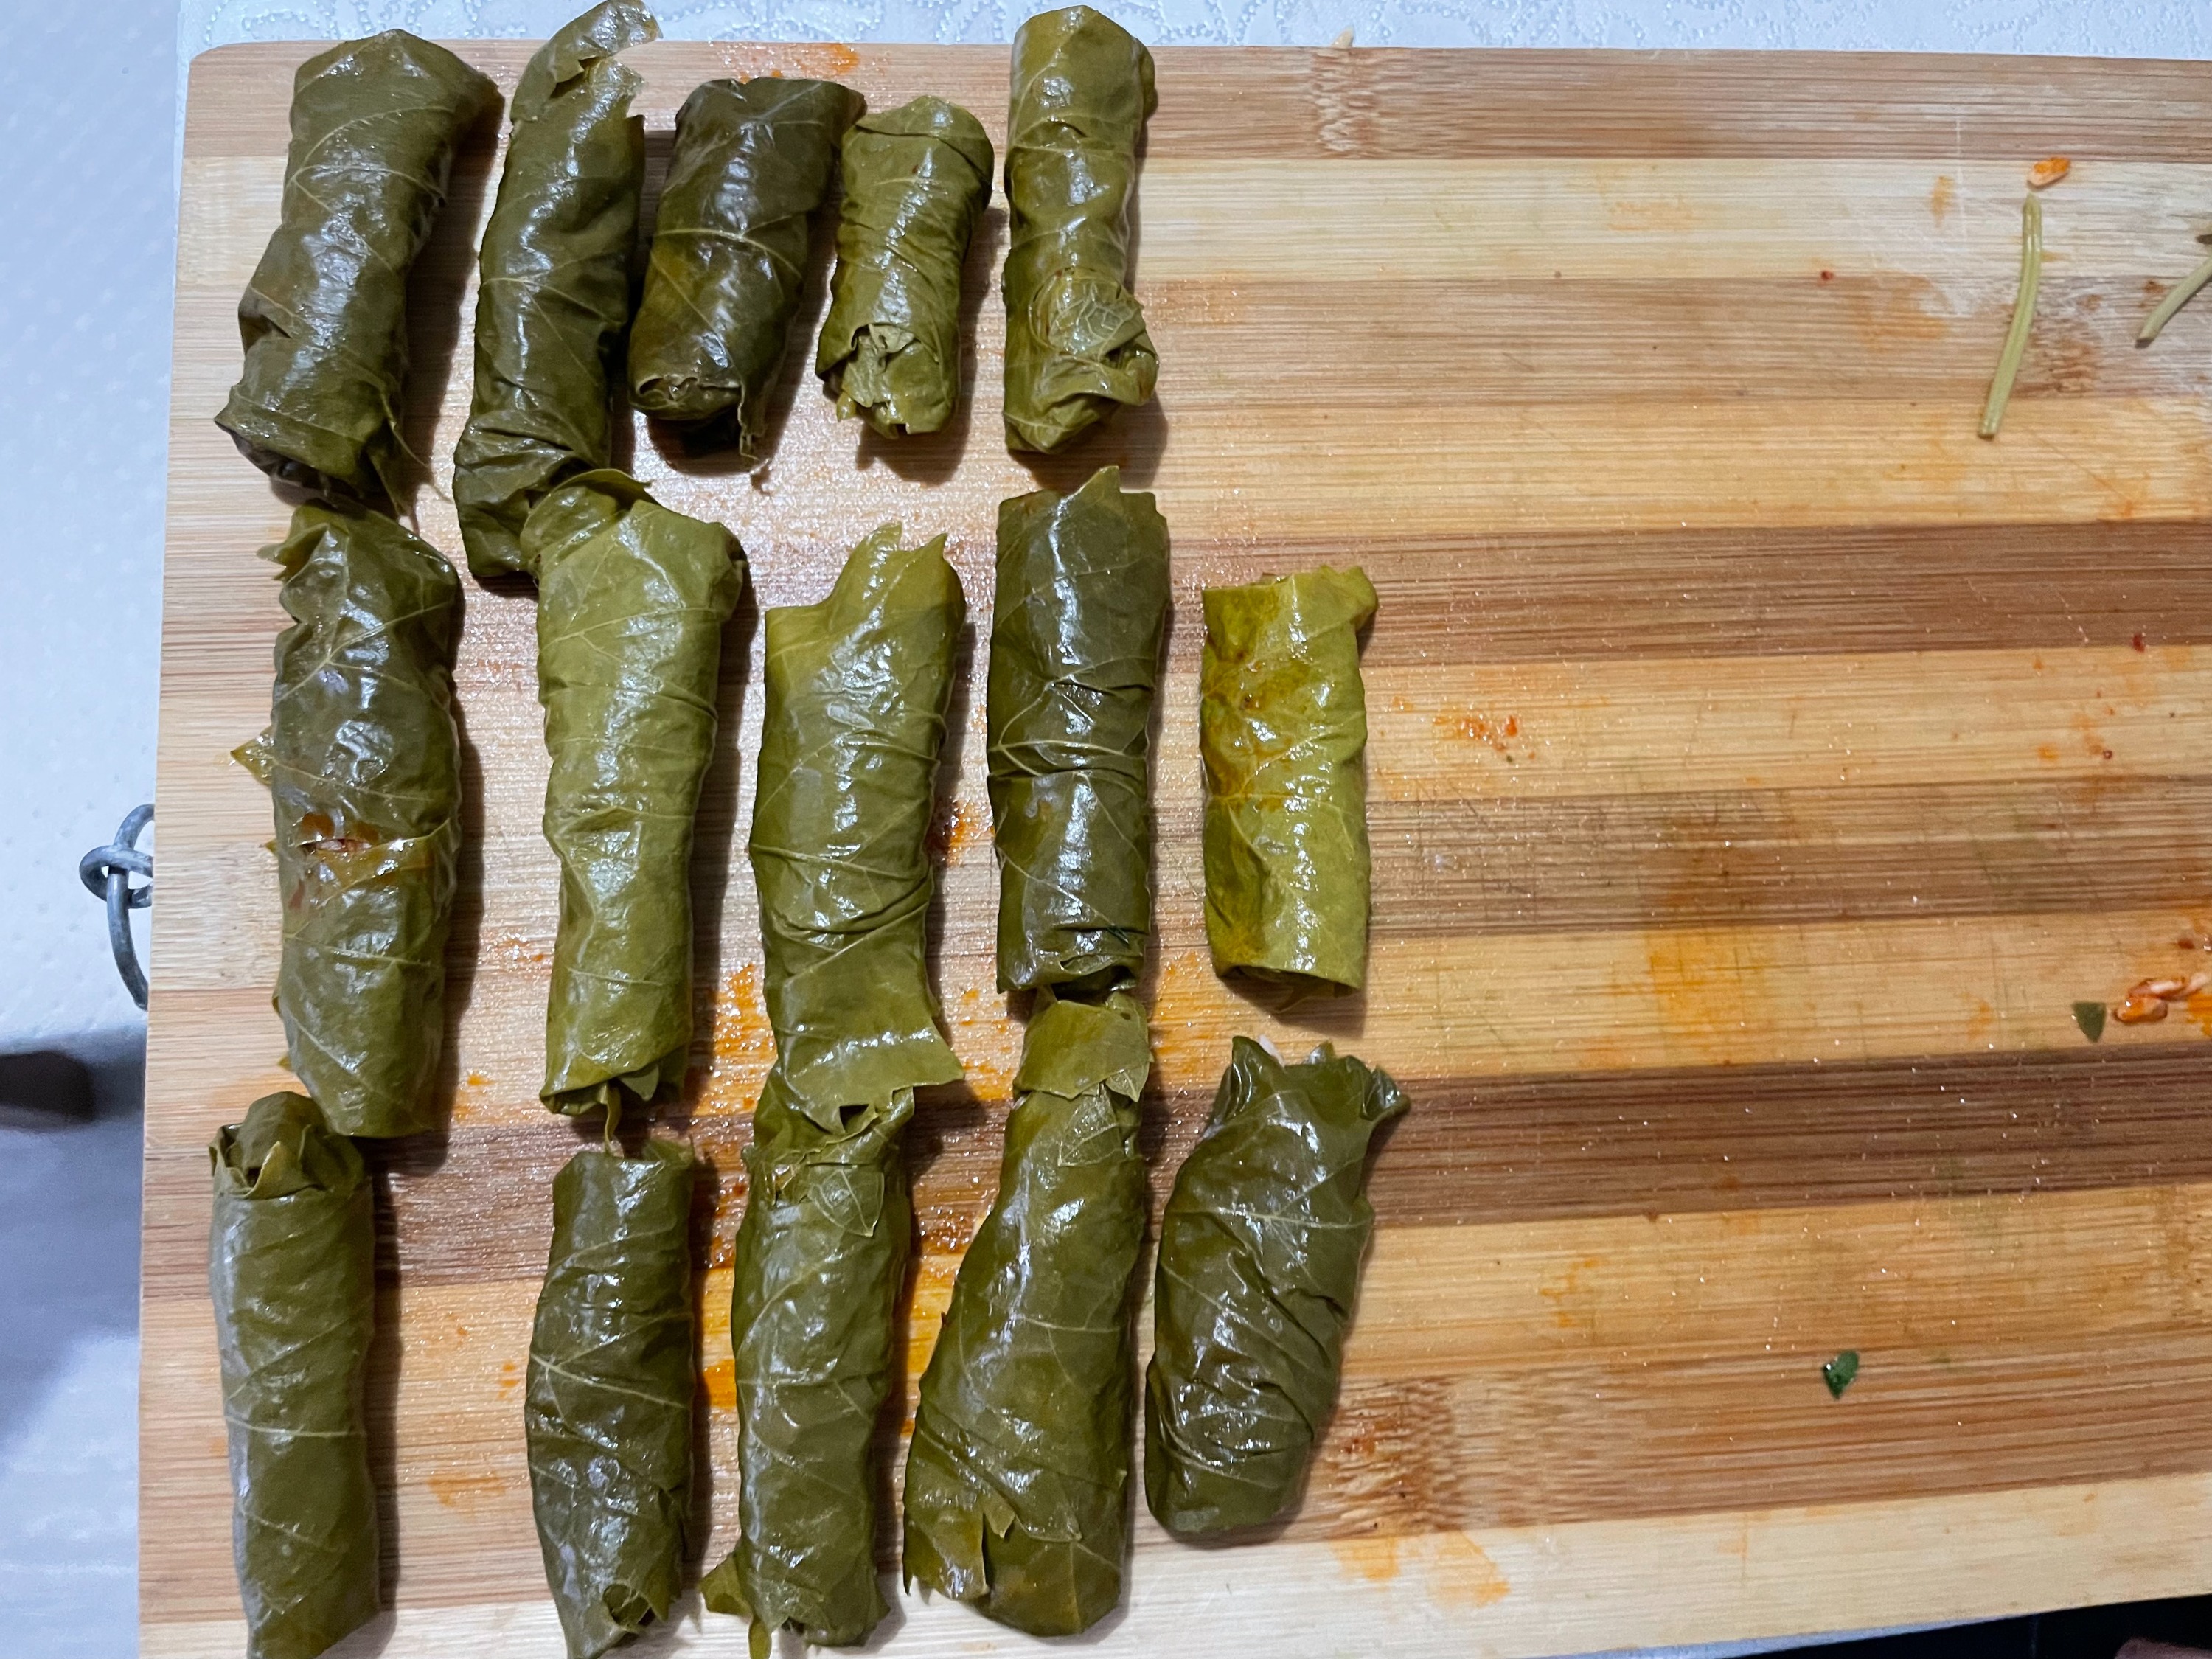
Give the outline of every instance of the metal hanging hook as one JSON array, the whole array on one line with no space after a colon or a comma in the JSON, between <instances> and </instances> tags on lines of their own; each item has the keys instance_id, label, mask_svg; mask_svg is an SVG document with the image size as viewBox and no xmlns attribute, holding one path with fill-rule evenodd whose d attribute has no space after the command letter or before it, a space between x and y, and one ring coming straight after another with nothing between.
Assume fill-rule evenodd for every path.
<instances>
[{"instance_id":1,"label":"metal hanging hook","mask_svg":"<svg viewBox=\"0 0 2212 1659\"><path fill-rule=\"evenodd\" d=\"M129 911L150 908L153 901L153 862L151 855L137 848L137 837L154 819L155 807L147 804L133 810L123 819L112 843L93 849L80 860L79 877L89 891L106 901L111 946L118 972L139 1009L146 1009L149 999L149 984L136 951L129 921ZM134 875L144 878L144 885L132 887L128 878Z\"/></svg>"}]
</instances>

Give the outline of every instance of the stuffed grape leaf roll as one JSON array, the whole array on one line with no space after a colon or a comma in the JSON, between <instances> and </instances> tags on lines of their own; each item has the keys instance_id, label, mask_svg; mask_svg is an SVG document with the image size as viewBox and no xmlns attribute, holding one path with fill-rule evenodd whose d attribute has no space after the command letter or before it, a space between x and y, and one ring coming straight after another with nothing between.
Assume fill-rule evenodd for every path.
<instances>
[{"instance_id":1,"label":"stuffed grape leaf roll","mask_svg":"<svg viewBox=\"0 0 2212 1659\"><path fill-rule=\"evenodd\" d=\"M365 500L393 495L406 352L406 290L409 274L444 202L453 158L461 139L500 102L493 82L443 47L398 29L334 47L306 61L295 75L281 216L239 307L245 367L217 420L250 459L283 482Z\"/></svg>"},{"instance_id":2,"label":"stuffed grape leaf roll","mask_svg":"<svg viewBox=\"0 0 2212 1659\"><path fill-rule=\"evenodd\" d=\"M1129 1441L1133 1408L1132 1285L1145 1232L1147 1201L1137 1103L1151 1064L1144 1009L1127 989L1096 1001L1060 1000L1042 991L1027 1031L994 1203L964 1256L921 1388L905 1477L905 1574L1031 1635L1062 1637L1088 1629L1119 1602L1129 1524Z\"/></svg>"},{"instance_id":3,"label":"stuffed grape leaf roll","mask_svg":"<svg viewBox=\"0 0 2212 1659\"><path fill-rule=\"evenodd\" d=\"M1158 363L1139 303L1128 289L1128 207L1136 185L1138 141L1157 102L1152 58L1141 42L1090 6L1077 5L1031 16L1014 37L1006 179L1011 235L1002 281L1006 313L1004 410L1008 443L1014 448L1051 452L1122 404L1142 404L1152 396Z\"/></svg>"},{"instance_id":4,"label":"stuffed grape leaf roll","mask_svg":"<svg viewBox=\"0 0 2212 1659\"><path fill-rule=\"evenodd\" d=\"M624 473L594 471L558 487L531 513L522 544L538 582L538 689L550 759L543 829L562 866L561 902L547 1019L547 1073L540 1094L550 1109L574 1115L601 1106L617 1115L626 1095L646 1103L684 1077L690 1040L692 927L689 880L696 809L717 736L716 696L724 629L744 583L744 552L726 528L666 509Z\"/></svg>"},{"instance_id":5,"label":"stuffed grape leaf roll","mask_svg":"<svg viewBox=\"0 0 2212 1659\"><path fill-rule=\"evenodd\" d=\"M1169 601L1169 534L1152 494L1123 492L1118 468L1107 467L1066 496L1041 491L1002 501L999 514L997 582L988 675L988 782L1000 879L997 952L999 988L1014 991L1047 986L1104 990L1138 975L1151 928L1148 743Z\"/></svg>"},{"instance_id":6,"label":"stuffed grape leaf roll","mask_svg":"<svg viewBox=\"0 0 2212 1659\"><path fill-rule=\"evenodd\" d=\"M653 15L634 0L605 0L560 29L530 60L511 103L512 123L500 190L480 247L472 410L454 452L453 495L470 568L480 576L525 568L520 538L530 507L565 477L611 464L614 433L610 398L629 314L631 262L636 238L644 167L643 123L629 111L640 80L616 55L659 33Z\"/></svg>"},{"instance_id":7,"label":"stuffed grape leaf roll","mask_svg":"<svg viewBox=\"0 0 2212 1659\"><path fill-rule=\"evenodd\" d=\"M970 112L926 95L890 112L863 115L842 139L843 199L837 232L837 259L815 367L842 419L860 413L885 437L937 431L950 419L959 393L962 276L969 243L989 197L994 149L981 125Z\"/></svg>"},{"instance_id":8,"label":"stuffed grape leaf roll","mask_svg":"<svg viewBox=\"0 0 2212 1659\"><path fill-rule=\"evenodd\" d=\"M1376 592L1362 571L1323 568L1278 580L1205 592L1199 740L1206 787L1203 846L1207 933L1214 968L1307 991L1352 991L1364 985L1370 903L1370 852L1364 817L1366 717L1357 635L1376 611Z\"/></svg>"},{"instance_id":9,"label":"stuffed grape leaf roll","mask_svg":"<svg viewBox=\"0 0 2212 1659\"><path fill-rule=\"evenodd\" d=\"M528 1462L540 1549L571 1659L595 1659L666 1614L680 1585L690 1505L695 1364L689 1229L696 1161L687 1146L650 1139L634 1158L610 1147L579 1151L554 1179L554 1237L533 1326L525 1407Z\"/></svg>"},{"instance_id":10,"label":"stuffed grape leaf roll","mask_svg":"<svg viewBox=\"0 0 2212 1659\"><path fill-rule=\"evenodd\" d=\"M247 1659L313 1659L379 1612L379 1524L362 1414L364 1373L374 1326L374 1230L369 1176L358 1150L330 1127L313 1102L292 1092L257 1100L241 1124L224 1127L210 1149L214 1186L209 1267L229 1446L236 1571L247 1625Z\"/></svg>"},{"instance_id":11,"label":"stuffed grape leaf roll","mask_svg":"<svg viewBox=\"0 0 2212 1659\"><path fill-rule=\"evenodd\" d=\"M836 82L765 77L708 82L691 93L677 116L674 150L659 205L643 295L629 343L629 372L634 404L652 416L690 428L697 445L733 441L743 455L753 455L763 434L766 403L777 375L808 262L810 218L830 192L842 135L866 106L859 94Z\"/></svg>"},{"instance_id":12,"label":"stuffed grape leaf roll","mask_svg":"<svg viewBox=\"0 0 2212 1659\"><path fill-rule=\"evenodd\" d=\"M886 1611L876 1572L877 1478L871 1453L878 1416L895 1381L894 1310L909 1249L912 1213L901 1139L919 1086L957 1081L962 1067L939 1031L924 956L933 883L926 846L964 602L941 538L907 550L892 525L863 540L823 601L766 613L766 709L749 852L761 902L765 1000L777 1046L745 1155L748 1198L736 1245L731 1323L740 1431L742 1539L702 1586L708 1607L750 1618L752 1651L764 1656L773 1631L790 1626L812 1644L858 1644Z\"/></svg>"},{"instance_id":13,"label":"stuffed grape leaf roll","mask_svg":"<svg viewBox=\"0 0 2212 1659\"><path fill-rule=\"evenodd\" d=\"M310 503L295 509L289 538L266 552L282 572L281 602L294 621L277 640L271 724L260 756L272 793L283 921L276 1004L285 1024L290 1066L338 1133L376 1138L416 1133L438 1123L435 1081L444 1030L445 953L460 841L460 757L450 676L462 617L460 581L445 557L380 513Z\"/></svg>"},{"instance_id":14,"label":"stuffed grape leaf roll","mask_svg":"<svg viewBox=\"0 0 2212 1659\"><path fill-rule=\"evenodd\" d=\"M1182 1164L1162 1219L1154 1294L1155 1352L1147 1370L1145 1480L1148 1506L1163 1526L1182 1535L1265 1523L1297 1500L1316 1436L1335 1401L1343 1342L1374 1218L1364 1192L1367 1152L1375 1129L1406 1109L1407 1101L1387 1074L1322 1045L1305 1064L1285 1064L1254 1041L1237 1037L1204 1134Z\"/></svg>"}]
</instances>

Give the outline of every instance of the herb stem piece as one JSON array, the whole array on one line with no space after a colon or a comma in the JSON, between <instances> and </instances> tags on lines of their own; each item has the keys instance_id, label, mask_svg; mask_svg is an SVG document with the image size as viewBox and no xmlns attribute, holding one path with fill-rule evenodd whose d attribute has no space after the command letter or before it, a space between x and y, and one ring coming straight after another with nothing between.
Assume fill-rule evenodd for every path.
<instances>
[{"instance_id":1,"label":"herb stem piece","mask_svg":"<svg viewBox=\"0 0 2212 1659\"><path fill-rule=\"evenodd\" d=\"M2169 291L2145 320L2136 337L2138 346L2147 345L2157 337L2166 325L2192 297L2212 279L2212 257L2208 257L2180 283Z\"/></svg>"},{"instance_id":2,"label":"herb stem piece","mask_svg":"<svg viewBox=\"0 0 2212 1659\"><path fill-rule=\"evenodd\" d=\"M2021 272L2014 312L2001 358L1990 390L1979 429L1981 438L1996 438L2023 356L2034 313L2042 258L2042 217L2040 200L2031 195L2023 203Z\"/></svg>"}]
</instances>

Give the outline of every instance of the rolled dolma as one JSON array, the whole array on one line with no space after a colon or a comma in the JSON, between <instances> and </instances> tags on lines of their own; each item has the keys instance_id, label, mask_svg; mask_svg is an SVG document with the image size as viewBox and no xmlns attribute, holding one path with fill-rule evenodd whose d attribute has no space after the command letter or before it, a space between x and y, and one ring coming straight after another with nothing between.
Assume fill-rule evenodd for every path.
<instances>
[{"instance_id":1,"label":"rolled dolma","mask_svg":"<svg viewBox=\"0 0 2212 1659\"><path fill-rule=\"evenodd\" d=\"M1119 1602L1128 1530L1133 1357L1130 1293L1147 1218L1138 1099L1151 1064L1144 1009L1126 989L1094 1003L1038 996L1015 1085L1020 1095L1007 1123L998 1197L964 1256L921 1392L905 1480L905 1573L1012 1626L1038 1636L1072 1635L1092 1626Z\"/></svg>"},{"instance_id":2,"label":"rolled dolma","mask_svg":"<svg viewBox=\"0 0 2212 1659\"><path fill-rule=\"evenodd\" d=\"M289 538L266 552L282 571L281 602L295 623L278 637L266 767L275 811L283 940L275 1001L284 1023L291 1068L340 1133L374 1137L406 1135L436 1126L435 1080L444 1030L445 953L460 841L460 758L450 677L463 611L459 580L445 557L382 514L308 503L295 510Z\"/></svg>"},{"instance_id":3,"label":"rolled dolma","mask_svg":"<svg viewBox=\"0 0 2212 1659\"><path fill-rule=\"evenodd\" d=\"M379 1612L379 1525L362 1415L363 1376L374 1324L374 1231L369 1178L359 1151L330 1127L313 1101L291 1092L257 1100L241 1124L224 1127L210 1149L214 1187L209 1267L229 1446L236 1568L248 1631L247 1659L313 1659Z\"/></svg>"},{"instance_id":4,"label":"rolled dolma","mask_svg":"<svg viewBox=\"0 0 2212 1659\"><path fill-rule=\"evenodd\" d=\"M1030 17L1014 38L1006 180L1011 235L1002 281L1006 310L1004 409L1008 443L1015 448L1050 452L1122 404L1142 404L1152 397L1158 365L1139 305L1128 289L1128 206L1136 182L1138 140L1157 103L1152 59L1143 44L1091 7L1077 5Z\"/></svg>"},{"instance_id":5,"label":"rolled dolma","mask_svg":"<svg viewBox=\"0 0 2212 1659\"><path fill-rule=\"evenodd\" d=\"M565 477L611 464L613 432L610 401L629 312L630 265L636 237L644 166L643 123L629 111L640 79L615 54L659 36L657 21L635 0L605 0L558 31L529 62L510 106L512 125L498 196L481 244L472 412L454 450L453 496L470 566L479 576L524 568L520 532L531 506Z\"/></svg>"},{"instance_id":6,"label":"rolled dolma","mask_svg":"<svg viewBox=\"0 0 2212 1659\"><path fill-rule=\"evenodd\" d=\"M1123 494L1110 467L1066 497L1039 492L1002 503L988 697L990 788L1001 878L998 951L1001 988L1036 988L994 1206L965 1255L921 1389L906 1476L906 1574L1024 1632L1048 1637L1086 1630L1118 1602L1127 1533L1133 1356L1129 1297L1147 1214L1137 1100L1151 1066L1144 1011L1131 990L1150 930L1147 742L1168 600L1168 533L1151 495Z\"/></svg>"},{"instance_id":7,"label":"rolled dolma","mask_svg":"<svg viewBox=\"0 0 2212 1659\"><path fill-rule=\"evenodd\" d=\"M1364 818L1366 718L1357 635L1376 611L1376 592L1363 571L1324 568L1275 580L1206 592L1200 714L1200 750L1207 791L1203 831L1206 930L1216 972L1239 972L1304 991L1353 991L1364 985L1370 902L1370 852Z\"/></svg>"},{"instance_id":8,"label":"rolled dolma","mask_svg":"<svg viewBox=\"0 0 2212 1659\"><path fill-rule=\"evenodd\" d=\"M601 1147L579 1151L556 1176L550 1256L533 1324L525 1408L528 1462L539 1544L571 1659L595 1659L666 1614L680 1585L690 1513L695 1368L689 1231L695 1160L685 1146L650 1139L635 1158Z\"/></svg>"},{"instance_id":9,"label":"rolled dolma","mask_svg":"<svg viewBox=\"0 0 2212 1659\"><path fill-rule=\"evenodd\" d=\"M307 61L295 74L281 217L239 307L245 366L217 421L252 462L287 483L363 499L392 495L406 352L407 277L443 204L453 154L463 136L499 105L495 84L441 46L397 30L338 46Z\"/></svg>"},{"instance_id":10,"label":"rolled dolma","mask_svg":"<svg viewBox=\"0 0 2212 1659\"><path fill-rule=\"evenodd\" d=\"M1103 990L1137 975L1151 927L1148 740L1169 599L1169 532L1152 494L1122 492L1118 468L1108 467L1066 496L1041 491L1002 501L999 513L997 583L988 676L988 783L1000 878L997 953L1001 990L1056 987Z\"/></svg>"},{"instance_id":11,"label":"rolled dolma","mask_svg":"<svg viewBox=\"0 0 2212 1659\"><path fill-rule=\"evenodd\" d=\"M1335 1401L1343 1340L1374 1218L1364 1193L1366 1152L1376 1127L1405 1110L1407 1102L1387 1074L1322 1045L1307 1063L1286 1065L1250 1039L1237 1037L1204 1135L1182 1164L1162 1219L1154 1295L1155 1352L1147 1370L1145 1482L1148 1505L1162 1525L1182 1534L1261 1524L1284 1512L1299 1496L1315 1437Z\"/></svg>"},{"instance_id":12,"label":"rolled dolma","mask_svg":"<svg viewBox=\"0 0 2212 1659\"><path fill-rule=\"evenodd\" d=\"M950 418L959 393L962 276L972 234L989 198L994 149L981 124L970 112L937 98L924 96L890 112L861 116L842 139L843 195L829 310L818 341L816 369L842 420L858 412L885 436L936 431Z\"/></svg>"},{"instance_id":13,"label":"rolled dolma","mask_svg":"<svg viewBox=\"0 0 2212 1659\"><path fill-rule=\"evenodd\" d=\"M901 1141L918 1086L958 1080L963 1069L939 1030L924 953L933 881L926 846L964 600L940 538L905 550L893 525L861 542L824 601L766 613L766 710L749 853L761 901L765 1000L778 1047L745 1154L748 1200L735 1245L732 1327L741 1436L741 1540L702 1585L708 1607L750 1618L753 1652L765 1655L772 1632L788 1626L817 1644L858 1644L885 1612L876 1571L877 1485L871 1443L894 1379L893 1320L913 1224Z\"/></svg>"},{"instance_id":14,"label":"rolled dolma","mask_svg":"<svg viewBox=\"0 0 2212 1659\"><path fill-rule=\"evenodd\" d=\"M562 866L561 904L547 1019L547 1073L540 1094L550 1109L575 1115L599 1105L617 1115L625 1093L646 1103L684 1077L690 1040L692 928L689 877L696 801L714 752L721 635L744 583L744 552L726 528L664 508L626 474L604 471L584 474L551 492L530 515L522 546L538 581L538 675L550 763L543 829Z\"/></svg>"},{"instance_id":15,"label":"rolled dolma","mask_svg":"<svg viewBox=\"0 0 2212 1659\"><path fill-rule=\"evenodd\" d=\"M667 180L661 197L644 291L629 343L629 372L634 404L652 416L693 427L697 443L732 441L747 456L756 449L807 265L810 216L823 204L833 180L840 138L866 106L860 95L836 82L770 77L743 82L719 79L697 87L679 111Z\"/></svg>"}]
</instances>

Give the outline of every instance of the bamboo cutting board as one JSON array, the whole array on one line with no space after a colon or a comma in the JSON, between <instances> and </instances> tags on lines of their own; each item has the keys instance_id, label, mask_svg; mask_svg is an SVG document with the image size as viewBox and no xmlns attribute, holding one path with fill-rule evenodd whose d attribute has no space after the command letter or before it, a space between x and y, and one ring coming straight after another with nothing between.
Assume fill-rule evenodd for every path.
<instances>
[{"instance_id":1,"label":"bamboo cutting board","mask_svg":"<svg viewBox=\"0 0 2212 1659\"><path fill-rule=\"evenodd\" d=\"M640 438L635 469L672 506L721 517L751 556L724 663L723 735L701 814L698 1036L689 1095L666 1121L711 1158L714 1253L704 1273L703 1395L713 1472L708 1560L726 1547L734 1512L726 1261L748 1114L771 1053L743 855L760 720L757 610L825 592L836 562L887 518L946 532L981 635L988 636L995 503L1038 483L1069 488L1096 464L1157 491L1175 538L1176 617L1158 758L1158 1062L1147 1107L1156 1196L1204 1118L1231 1034L1335 1042L1392 1069L1415 1107L1382 1152L1372 1184L1381 1221L1342 1395L1302 1509L1276 1537L1233 1549L1168 1541L1140 1511L1126 1607L1099 1644L1127 1652L1537 1654L1939 1620L2212 1589L2212 996L2091 1046L2071 1017L2142 976L2212 966L2212 302L2184 313L2156 348L2130 344L2212 212L2212 67L1996 58L1169 50L1141 185L1140 291L1163 363L1158 400L1033 468L1000 440L996 207L969 269L975 398L952 430L895 447L837 424L810 366L820 260L785 378L781 438L757 475L667 459ZM145 1187L141 1571L149 1659L243 1650L230 1564L222 1419L205 1288L205 1145L217 1125L287 1079L269 995L278 951L263 789L226 757L266 720L284 505L210 422L240 360L232 310L275 220L296 44L228 48L192 69L181 214L159 783L162 898L156 916ZM459 680L471 844L453 951L453 1130L389 1153L374 1406L396 1613L344 1651L414 1657L560 1651L531 1524L520 1386L549 1224L549 1181L580 1134L537 1103L556 866L537 831L544 772L527 593L471 585ZM1200 587L1326 561L1363 564L1382 597L1367 652L1376 917L1370 991L1273 1018L1212 975L1201 933L1195 678ZM968 1084L925 1105L914 1133L921 1258L910 1329L915 1376L994 1179L1019 1031L993 988L981 697L963 690L941 823L943 947L937 968ZM639 52L656 179L675 107L717 75L836 75L884 107L923 90L1004 119L1003 52L666 44ZM489 140L468 154L416 289L411 439L439 479L465 410L471 251L496 173ZM2002 439L1974 428L2013 294L2023 170L2051 153L2075 159L2045 203L2050 251L2034 339ZM1028 1644L964 1608L908 1598L884 1628L892 1651L959 1654ZM688 1606L646 1647L742 1651L743 1626ZM475 44L465 53L512 88L528 48ZM421 495L425 532L458 553L450 507ZM1832 1401L1820 1364L1844 1347L1865 1358Z\"/></svg>"}]
</instances>

